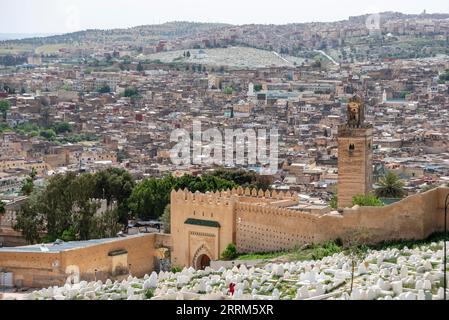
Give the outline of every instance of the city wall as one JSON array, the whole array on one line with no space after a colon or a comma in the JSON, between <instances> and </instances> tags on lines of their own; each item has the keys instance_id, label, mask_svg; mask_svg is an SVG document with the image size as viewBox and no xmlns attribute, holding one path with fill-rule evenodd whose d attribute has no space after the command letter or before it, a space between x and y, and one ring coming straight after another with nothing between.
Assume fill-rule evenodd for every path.
<instances>
[{"instance_id":1,"label":"city wall","mask_svg":"<svg viewBox=\"0 0 449 320\"><path fill-rule=\"evenodd\" d=\"M444 230L444 198L449 192L449 188L441 188L413 196L391 205L383 207L359 207L349 208L340 213L317 215L279 207L276 203L295 199L295 194L280 192L266 192L240 189L211 194L194 194L184 191L172 192L172 209L173 263L178 265L195 266L196 250L205 246L204 254L209 252L211 260L219 259L220 255L229 243L235 243L239 252L244 253L281 251L312 243L319 243L339 239L346 240L358 236L362 242L371 243L393 240L423 239L436 232ZM196 218L219 222L220 227L198 226L190 226L185 224L188 218Z\"/></svg>"}]
</instances>

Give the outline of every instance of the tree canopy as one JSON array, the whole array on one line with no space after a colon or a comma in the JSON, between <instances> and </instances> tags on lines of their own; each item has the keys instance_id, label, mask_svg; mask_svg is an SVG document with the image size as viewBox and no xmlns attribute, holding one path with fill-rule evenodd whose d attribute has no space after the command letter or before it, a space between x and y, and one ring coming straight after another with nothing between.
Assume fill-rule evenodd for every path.
<instances>
[{"instance_id":1,"label":"tree canopy","mask_svg":"<svg viewBox=\"0 0 449 320\"><path fill-rule=\"evenodd\" d=\"M18 215L15 229L21 231L28 242L33 243L41 241L54 241L74 233L74 240L86 240L94 238L109 237L114 236L123 226L120 222L127 223L127 211L126 202L134 185L134 180L126 171L119 169L109 169L95 174L84 174L78 175L72 172L62 175L57 175L50 178L44 188L33 190ZM103 194L108 203L117 202L117 208L110 206L104 215L96 215L99 203L93 199L101 199Z\"/></svg>"},{"instance_id":2,"label":"tree canopy","mask_svg":"<svg viewBox=\"0 0 449 320\"><path fill-rule=\"evenodd\" d=\"M403 198L406 194L404 188L404 183L397 175L392 172L388 172L385 176L381 177L378 184L378 188L375 191L375 195L380 198Z\"/></svg>"},{"instance_id":3,"label":"tree canopy","mask_svg":"<svg viewBox=\"0 0 449 320\"><path fill-rule=\"evenodd\" d=\"M0 100L0 112L3 121L7 121L6 120L7 113L10 108L10 104L9 101L5 100Z\"/></svg>"}]
</instances>

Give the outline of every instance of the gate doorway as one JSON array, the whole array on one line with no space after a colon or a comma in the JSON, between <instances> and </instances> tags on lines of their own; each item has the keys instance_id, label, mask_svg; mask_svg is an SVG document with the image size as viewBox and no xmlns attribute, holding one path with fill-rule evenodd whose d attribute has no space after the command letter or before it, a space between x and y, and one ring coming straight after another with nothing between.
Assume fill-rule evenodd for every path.
<instances>
[{"instance_id":1,"label":"gate doorway","mask_svg":"<svg viewBox=\"0 0 449 320\"><path fill-rule=\"evenodd\" d=\"M204 254L200 256L199 257L197 260L197 266L196 264L197 270L204 270L205 268L210 266L211 262L211 261L210 257Z\"/></svg>"}]
</instances>

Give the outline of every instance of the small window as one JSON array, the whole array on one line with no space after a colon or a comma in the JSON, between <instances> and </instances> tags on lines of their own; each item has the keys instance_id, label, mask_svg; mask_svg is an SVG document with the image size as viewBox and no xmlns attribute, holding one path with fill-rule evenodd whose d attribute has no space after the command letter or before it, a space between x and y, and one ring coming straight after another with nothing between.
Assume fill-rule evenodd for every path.
<instances>
[{"instance_id":1,"label":"small window","mask_svg":"<svg viewBox=\"0 0 449 320\"><path fill-rule=\"evenodd\" d=\"M351 152L355 150L355 145L354 144L350 144L349 147L349 151L351 151Z\"/></svg>"}]
</instances>

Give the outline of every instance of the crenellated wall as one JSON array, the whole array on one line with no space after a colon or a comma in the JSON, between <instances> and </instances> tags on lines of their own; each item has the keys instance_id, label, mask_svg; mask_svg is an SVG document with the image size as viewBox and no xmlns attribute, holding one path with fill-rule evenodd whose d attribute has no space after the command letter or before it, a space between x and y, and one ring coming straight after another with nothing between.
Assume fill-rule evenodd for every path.
<instances>
[{"instance_id":1,"label":"crenellated wall","mask_svg":"<svg viewBox=\"0 0 449 320\"><path fill-rule=\"evenodd\" d=\"M172 255L174 265L198 267L196 260L203 254L208 255L213 260L217 260L228 244L235 243L240 253L281 251L312 243L320 243L340 238L344 240L361 233L365 242L373 243L389 240L422 239L437 231L442 230L444 223L444 198L449 192L449 188L441 188L407 198L397 203L383 207L356 207L344 210L342 214L334 213L321 215L302 212L286 208L277 204L281 200L292 203L299 200L296 194L281 192L266 192L241 188L233 190L208 194L192 193L185 191L173 191L171 209L173 250ZM216 225L191 225L185 222L189 219L214 222Z\"/></svg>"}]
</instances>

